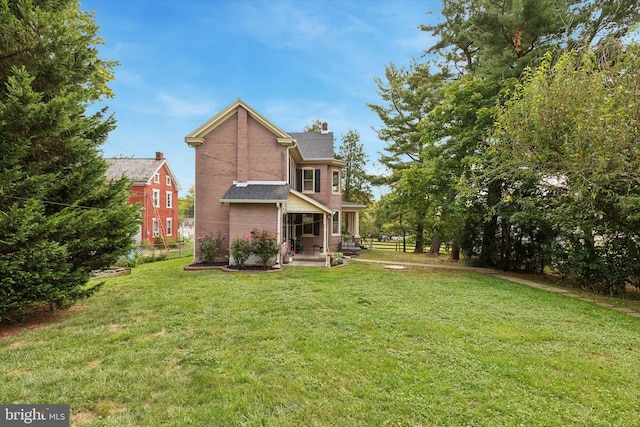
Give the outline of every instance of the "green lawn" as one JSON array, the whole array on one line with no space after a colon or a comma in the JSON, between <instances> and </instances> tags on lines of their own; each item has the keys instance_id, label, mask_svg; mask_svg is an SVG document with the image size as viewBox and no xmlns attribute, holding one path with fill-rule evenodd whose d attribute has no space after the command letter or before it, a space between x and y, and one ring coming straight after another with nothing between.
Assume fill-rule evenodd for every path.
<instances>
[{"instance_id":1,"label":"green lawn","mask_svg":"<svg viewBox=\"0 0 640 427\"><path fill-rule=\"evenodd\" d=\"M398 271L384 270L381 265L353 262L341 268L288 267L276 273L225 273L217 271L183 272L187 258L139 266L131 275L108 280L100 293L46 325L0 339L0 403L70 403L73 425L214 426L220 425L279 426L479 426L630 425L640 420L640 365L639 361L640 320L603 307L480 274L420 268Z\"/></svg>"}]
</instances>

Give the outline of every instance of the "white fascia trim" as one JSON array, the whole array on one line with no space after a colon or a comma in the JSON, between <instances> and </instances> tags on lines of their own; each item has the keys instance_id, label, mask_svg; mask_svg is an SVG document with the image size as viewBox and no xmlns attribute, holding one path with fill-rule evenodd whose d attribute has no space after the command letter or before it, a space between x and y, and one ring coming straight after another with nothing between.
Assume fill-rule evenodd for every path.
<instances>
[{"instance_id":1,"label":"white fascia trim","mask_svg":"<svg viewBox=\"0 0 640 427\"><path fill-rule=\"evenodd\" d=\"M251 181L243 182L233 181L233 185L239 187L246 187L249 185L286 185L289 184L285 181Z\"/></svg>"}]
</instances>

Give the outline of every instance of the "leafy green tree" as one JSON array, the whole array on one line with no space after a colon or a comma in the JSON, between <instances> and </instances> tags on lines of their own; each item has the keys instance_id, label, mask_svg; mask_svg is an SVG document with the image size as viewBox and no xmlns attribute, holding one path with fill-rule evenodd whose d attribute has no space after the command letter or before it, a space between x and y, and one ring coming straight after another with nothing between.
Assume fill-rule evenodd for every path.
<instances>
[{"instance_id":1,"label":"leafy green tree","mask_svg":"<svg viewBox=\"0 0 640 427\"><path fill-rule=\"evenodd\" d=\"M373 198L370 182L370 178L365 169L368 158L360 141L360 135L358 131L349 129L346 134L342 136L342 141L336 156L339 160L343 160L347 165L343 172L342 183L343 199L347 201L367 205L370 203Z\"/></svg>"},{"instance_id":2,"label":"leafy green tree","mask_svg":"<svg viewBox=\"0 0 640 427\"><path fill-rule=\"evenodd\" d=\"M315 132L318 133L322 131L322 127L323 123L320 119L315 119L310 125L306 125L303 130L306 133L311 133Z\"/></svg>"},{"instance_id":3,"label":"leafy green tree","mask_svg":"<svg viewBox=\"0 0 640 427\"><path fill-rule=\"evenodd\" d=\"M412 211L406 211L398 206L402 206L402 201L397 199L397 192L392 192L381 196L380 200L376 204L376 208L373 214L374 218L375 227L380 234L403 236L403 241L406 241L406 236L416 229L413 224L407 221L407 212L411 213ZM406 244L404 250L406 252Z\"/></svg>"},{"instance_id":4,"label":"leafy green tree","mask_svg":"<svg viewBox=\"0 0 640 427\"><path fill-rule=\"evenodd\" d=\"M449 185L445 179L430 187L444 205L433 211L443 215L443 224L463 224L463 236L452 235L454 239L460 238L469 259L480 265L519 268L516 260L523 257L512 254L514 232L519 233L528 227L512 222L517 216L518 203L504 204L504 196L514 192L498 179L486 181L489 176L477 172L493 168L495 164L487 150L493 129L495 107L503 105L506 91L513 86L526 66L538 63L545 54L573 47L582 49L625 34L638 19L639 4L625 0L611 2L595 1L517 0L500 0L489 2L482 0L444 0L443 5L444 22L421 28L440 38L427 52L439 56L438 66L456 77L441 86L443 96L435 100L435 107L427 109L420 124L422 128L421 140L425 149L419 161L432 164L423 170L437 170L435 176L449 177ZM524 191L520 188L522 194L534 192L535 188Z\"/></svg>"},{"instance_id":5,"label":"leafy green tree","mask_svg":"<svg viewBox=\"0 0 640 427\"><path fill-rule=\"evenodd\" d=\"M187 192L185 196L179 198L178 203L179 214L181 218L194 218L195 193L195 189L193 185L191 185Z\"/></svg>"},{"instance_id":6,"label":"leafy green tree","mask_svg":"<svg viewBox=\"0 0 640 427\"><path fill-rule=\"evenodd\" d=\"M48 303L51 307L64 308L93 293L99 286L87 286L91 271L108 266L131 250L132 236L137 230L140 216L137 208L127 205L129 182L124 179L107 184L105 176L107 166L101 155L100 147L114 125L114 118L105 116L105 109L88 115L86 107L111 95L108 85L115 63L101 60L95 46L101 43L92 14L80 11L77 1L7 1L0 2L0 142L0 272L0 320L37 304Z\"/></svg>"},{"instance_id":7,"label":"leafy green tree","mask_svg":"<svg viewBox=\"0 0 640 427\"><path fill-rule=\"evenodd\" d=\"M632 44L622 50L616 45L598 55L592 52L581 55L575 52L565 53L555 65L549 57L536 69L529 72L498 119L496 137L491 149L499 160L495 167L486 173L512 183L511 188L526 180L533 182L540 190L531 197L531 210L543 211L559 236L554 245L554 267L564 274L581 278L585 285L612 293L623 293L627 284L636 281L640 273L640 183L640 131L640 45Z\"/></svg>"}]
</instances>

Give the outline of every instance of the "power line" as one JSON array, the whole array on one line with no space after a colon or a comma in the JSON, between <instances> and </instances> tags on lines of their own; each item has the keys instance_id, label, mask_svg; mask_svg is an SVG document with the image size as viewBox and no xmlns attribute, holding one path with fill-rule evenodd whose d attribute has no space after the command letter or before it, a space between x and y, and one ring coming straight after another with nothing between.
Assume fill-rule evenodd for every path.
<instances>
[{"instance_id":1,"label":"power line","mask_svg":"<svg viewBox=\"0 0 640 427\"><path fill-rule=\"evenodd\" d=\"M0 196L11 199L27 201L34 200L43 204L55 205L67 207L71 207L88 210L100 210L107 211L111 209L88 206L77 205L59 202L50 201L38 199L22 197L17 196L13 196L5 194L0 194Z\"/></svg>"}]
</instances>

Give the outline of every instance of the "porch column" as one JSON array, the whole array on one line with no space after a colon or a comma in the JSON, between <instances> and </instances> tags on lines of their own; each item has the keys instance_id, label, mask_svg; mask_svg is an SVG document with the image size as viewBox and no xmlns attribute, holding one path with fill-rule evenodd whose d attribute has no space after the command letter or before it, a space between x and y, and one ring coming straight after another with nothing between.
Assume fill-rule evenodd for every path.
<instances>
[{"instance_id":1,"label":"porch column","mask_svg":"<svg viewBox=\"0 0 640 427\"><path fill-rule=\"evenodd\" d=\"M354 238L359 239L360 239L359 228L359 210L356 210L355 215L354 234Z\"/></svg>"},{"instance_id":2,"label":"porch column","mask_svg":"<svg viewBox=\"0 0 640 427\"><path fill-rule=\"evenodd\" d=\"M328 235L327 222L327 216L329 216L325 213L322 217L323 217L323 248L322 255L326 255L327 251L328 240L327 235Z\"/></svg>"}]
</instances>

